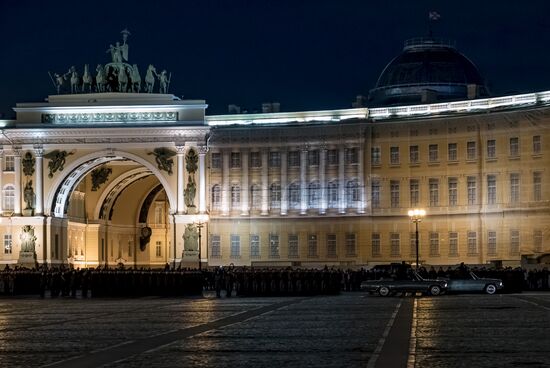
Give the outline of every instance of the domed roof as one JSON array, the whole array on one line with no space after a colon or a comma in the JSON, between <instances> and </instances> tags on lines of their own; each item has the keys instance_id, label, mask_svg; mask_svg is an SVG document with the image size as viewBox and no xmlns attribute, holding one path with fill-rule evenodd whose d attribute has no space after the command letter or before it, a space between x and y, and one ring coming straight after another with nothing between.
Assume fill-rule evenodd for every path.
<instances>
[{"instance_id":1,"label":"domed roof","mask_svg":"<svg viewBox=\"0 0 550 368\"><path fill-rule=\"evenodd\" d=\"M392 60L385 68L381 74L374 89L369 92L369 100L375 104L383 105L446 101L489 96L481 76L475 65L467 58L456 50L451 43L430 38L408 40L401 54Z\"/></svg>"}]
</instances>

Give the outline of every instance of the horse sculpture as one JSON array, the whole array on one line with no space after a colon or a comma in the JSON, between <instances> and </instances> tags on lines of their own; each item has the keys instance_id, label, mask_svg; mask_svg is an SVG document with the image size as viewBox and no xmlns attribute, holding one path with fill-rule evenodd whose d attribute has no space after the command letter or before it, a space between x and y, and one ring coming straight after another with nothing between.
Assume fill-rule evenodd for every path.
<instances>
[{"instance_id":1,"label":"horse sculpture","mask_svg":"<svg viewBox=\"0 0 550 368\"><path fill-rule=\"evenodd\" d=\"M79 88L80 80L78 73L74 67L71 67L71 76L70 80L71 86L71 93L77 93L79 92Z\"/></svg>"},{"instance_id":2,"label":"horse sculpture","mask_svg":"<svg viewBox=\"0 0 550 368\"><path fill-rule=\"evenodd\" d=\"M106 78L103 66L99 64L96 69L97 74L96 75L96 86L97 92L105 92Z\"/></svg>"},{"instance_id":3,"label":"horse sculpture","mask_svg":"<svg viewBox=\"0 0 550 368\"><path fill-rule=\"evenodd\" d=\"M83 79L82 92L86 92L86 88L87 89L90 94L92 91L92 83L93 79L89 71L89 65L87 64L85 64L84 69L84 73L82 79Z\"/></svg>"},{"instance_id":4,"label":"horse sculpture","mask_svg":"<svg viewBox=\"0 0 550 368\"><path fill-rule=\"evenodd\" d=\"M138 68L137 64L133 64L130 79L131 77L131 88L132 92L134 92L139 93L141 89L141 77Z\"/></svg>"},{"instance_id":5,"label":"horse sculpture","mask_svg":"<svg viewBox=\"0 0 550 368\"><path fill-rule=\"evenodd\" d=\"M149 93L153 93L154 86L155 82L155 76L157 75L156 70L154 66L150 64L148 67L145 79L146 85L146 92Z\"/></svg>"},{"instance_id":6,"label":"horse sculpture","mask_svg":"<svg viewBox=\"0 0 550 368\"><path fill-rule=\"evenodd\" d=\"M121 66L117 73L118 87L118 91L121 92L125 92L127 91L128 81L128 77L125 66Z\"/></svg>"}]
</instances>

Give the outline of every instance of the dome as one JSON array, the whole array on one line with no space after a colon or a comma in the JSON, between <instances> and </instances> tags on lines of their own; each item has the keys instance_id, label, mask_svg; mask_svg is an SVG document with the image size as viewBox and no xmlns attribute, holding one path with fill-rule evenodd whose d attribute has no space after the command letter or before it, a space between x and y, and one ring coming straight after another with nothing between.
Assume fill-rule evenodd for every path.
<instances>
[{"instance_id":1,"label":"dome","mask_svg":"<svg viewBox=\"0 0 550 368\"><path fill-rule=\"evenodd\" d=\"M375 87L369 92L369 101L376 105L410 104L415 103L427 103L483 97L489 95L482 78L475 65L466 57L455 49L451 42L429 38L407 40L402 53L391 61L382 72Z\"/></svg>"}]
</instances>

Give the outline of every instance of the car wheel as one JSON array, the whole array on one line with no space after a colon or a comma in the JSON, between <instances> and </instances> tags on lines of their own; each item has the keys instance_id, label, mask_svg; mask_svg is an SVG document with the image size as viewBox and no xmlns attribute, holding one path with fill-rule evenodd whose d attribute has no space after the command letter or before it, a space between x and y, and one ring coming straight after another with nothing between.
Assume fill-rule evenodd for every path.
<instances>
[{"instance_id":1,"label":"car wheel","mask_svg":"<svg viewBox=\"0 0 550 368\"><path fill-rule=\"evenodd\" d=\"M429 289L429 293L430 295L437 296L441 294L441 288L437 285L431 285Z\"/></svg>"},{"instance_id":2,"label":"car wheel","mask_svg":"<svg viewBox=\"0 0 550 368\"><path fill-rule=\"evenodd\" d=\"M485 290L484 288L485 293L490 294L490 295L495 294L497 290L495 286L496 285L491 284L487 284L489 285L486 285Z\"/></svg>"},{"instance_id":3,"label":"car wheel","mask_svg":"<svg viewBox=\"0 0 550 368\"><path fill-rule=\"evenodd\" d=\"M378 291L378 292L380 296L389 296L390 292L390 290L389 288L385 286L381 286Z\"/></svg>"}]
</instances>

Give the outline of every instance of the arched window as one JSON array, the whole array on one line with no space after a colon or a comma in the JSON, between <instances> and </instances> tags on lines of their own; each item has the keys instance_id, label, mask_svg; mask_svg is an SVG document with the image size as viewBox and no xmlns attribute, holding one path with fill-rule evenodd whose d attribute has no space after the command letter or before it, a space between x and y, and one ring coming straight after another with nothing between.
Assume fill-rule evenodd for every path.
<instances>
[{"instance_id":1,"label":"arched window","mask_svg":"<svg viewBox=\"0 0 550 368\"><path fill-rule=\"evenodd\" d=\"M354 179L347 182L346 187L346 195L347 205L348 207L352 207L355 203L355 202L359 201L359 189L357 180Z\"/></svg>"},{"instance_id":2,"label":"arched window","mask_svg":"<svg viewBox=\"0 0 550 368\"><path fill-rule=\"evenodd\" d=\"M309 184L308 189L308 204L309 208L318 208L319 204L320 194L320 186L319 182L315 181Z\"/></svg>"},{"instance_id":3,"label":"arched window","mask_svg":"<svg viewBox=\"0 0 550 368\"><path fill-rule=\"evenodd\" d=\"M259 186L257 185L252 185L251 190L251 207L254 209L260 209L261 207L261 190Z\"/></svg>"},{"instance_id":4,"label":"arched window","mask_svg":"<svg viewBox=\"0 0 550 368\"><path fill-rule=\"evenodd\" d=\"M280 184L276 183L272 183L270 187L270 207L273 208L280 208L281 198L281 188Z\"/></svg>"},{"instance_id":5,"label":"arched window","mask_svg":"<svg viewBox=\"0 0 550 368\"><path fill-rule=\"evenodd\" d=\"M337 208L338 206L338 182L335 180L328 182L328 194L327 192L328 198L328 207L333 208Z\"/></svg>"},{"instance_id":6,"label":"arched window","mask_svg":"<svg viewBox=\"0 0 550 368\"><path fill-rule=\"evenodd\" d=\"M231 207L233 208L237 208L240 204L240 194L241 196L240 190L240 186L236 184L231 187Z\"/></svg>"},{"instance_id":7,"label":"arched window","mask_svg":"<svg viewBox=\"0 0 550 368\"><path fill-rule=\"evenodd\" d=\"M5 186L4 185L3 194L3 209L6 211L13 211L14 209L15 197L15 189L13 185L9 184Z\"/></svg>"},{"instance_id":8,"label":"arched window","mask_svg":"<svg viewBox=\"0 0 550 368\"><path fill-rule=\"evenodd\" d=\"M288 190L289 192L289 204L290 208L296 209L300 207L300 186L299 184L295 182L296 183L291 183Z\"/></svg>"},{"instance_id":9,"label":"arched window","mask_svg":"<svg viewBox=\"0 0 550 368\"><path fill-rule=\"evenodd\" d=\"M212 187L211 192L212 197L211 200L213 208L219 208L221 203L221 190L220 185L217 184Z\"/></svg>"}]
</instances>

